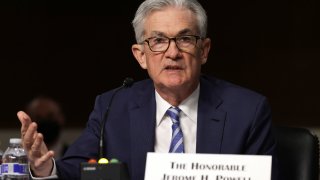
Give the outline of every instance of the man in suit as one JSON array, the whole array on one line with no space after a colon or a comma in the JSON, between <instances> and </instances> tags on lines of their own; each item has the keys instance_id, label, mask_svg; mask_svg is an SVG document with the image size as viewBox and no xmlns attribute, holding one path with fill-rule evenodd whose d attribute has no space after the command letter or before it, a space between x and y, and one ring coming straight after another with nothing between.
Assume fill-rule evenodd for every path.
<instances>
[{"instance_id":1,"label":"man in suit","mask_svg":"<svg viewBox=\"0 0 320 180\"><path fill-rule=\"evenodd\" d=\"M201 75L201 67L207 60L211 41L206 35L207 22L206 13L200 4L195 0L146 0L139 6L133 22L137 43L132 46L132 51L140 66L148 72L150 79L134 83L132 87L119 90L113 99L107 122L103 128L105 128L104 141L105 145L104 152L108 158L116 158L127 164L131 180L142 180L144 176L146 156L147 152L213 153L238 154L257 154L273 156L273 180L275 180L277 167L275 155L275 141L271 132L271 112L265 97L257 93L218 79ZM39 177L58 177L62 179L80 179L80 163L99 156L99 135L106 108L115 92L110 91L98 96L84 132L68 150L63 158L58 161L52 160L54 152L48 151L43 141L43 136L37 132L37 125L23 112L18 112L18 116L22 124L21 132L24 146L28 151L32 175ZM177 121L179 126L172 127ZM178 141L173 140L178 135ZM172 114L178 115L172 118Z\"/></svg>"}]
</instances>

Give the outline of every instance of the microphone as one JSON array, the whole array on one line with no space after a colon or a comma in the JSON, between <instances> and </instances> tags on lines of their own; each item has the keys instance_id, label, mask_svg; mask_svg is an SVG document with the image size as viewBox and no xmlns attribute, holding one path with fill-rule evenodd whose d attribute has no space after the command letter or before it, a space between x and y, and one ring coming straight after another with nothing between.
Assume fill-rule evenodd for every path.
<instances>
[{"instance_id":1,"label":"microphone","mask_svg":"<svg viewBox=\"0 0 320 180\"><path fill-rule=\"evenodd\" d=\"M132 86L133 82L134 82L132 78L127 77L123 82L122 86L119 87L113 90L110 100L103 117L101 124L100 134L99 149L99 159L98 164L95 159L91 159L87 162L85 162L81 163L81 180L90 180L94 179L105 180L129 180L129 177L128 170L125 164L120 162L116 159L111 159L110 162L105 158L104 157L104 151L103 153L104 145L104 136L103 138L104 133L105 125L107 121L109 113L114 97L118 92L119 90Z\"/></svg>"},{"instance_id":2,"label":"microphone","mask_svg":"<svg viewBox=\"0 0 320 180\"><path fill-rule=\"evenodd\" d=\"M102 120L100 132L99 151L99 159L104 158L104 150L103 152L104 146L104 134L105 124L106 124L109 113L112 103L114 97L117 93L120 90L124 88L131 87L133 85L134 81L132 78L128 77L124 79L122 86L119 87L115 89L114 90L108 105L106 109L105 113Z\"/></svg>"}]
</instances>

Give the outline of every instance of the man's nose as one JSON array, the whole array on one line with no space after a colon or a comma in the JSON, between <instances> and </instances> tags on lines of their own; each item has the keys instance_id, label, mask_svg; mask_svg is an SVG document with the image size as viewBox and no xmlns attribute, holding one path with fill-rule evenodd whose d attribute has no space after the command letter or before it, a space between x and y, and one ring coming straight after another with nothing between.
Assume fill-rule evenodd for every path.
<instances>
[{"instance_id":1,"label":"man's nose","mask_svg":"<svg viewBox=\"0 0 320 180\"><path fill-rule=\"evenodd\" d=\"M166 54L166 56L172 59L174 59L179 55L180 51L180 50L177 45L175 39L170 39L169 46L165 54Z\"/></svg>"}]
</instances>

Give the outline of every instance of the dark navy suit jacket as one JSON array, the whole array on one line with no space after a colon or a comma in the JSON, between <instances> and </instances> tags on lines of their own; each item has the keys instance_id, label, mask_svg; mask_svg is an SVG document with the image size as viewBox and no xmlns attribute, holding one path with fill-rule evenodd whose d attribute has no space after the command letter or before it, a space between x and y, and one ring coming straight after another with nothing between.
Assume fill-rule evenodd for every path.
<instances>
[{"instance_id":1,"label":"dark navy suit jacket","mask_svg":"<svg viewBox=\"0 0 320 180\"><path fill-rule=\"evenodd\" d=\"M248 154L275 155L275 141L271 132L271 112L265 97L257 93L221 80L211 77L201 76L200 85L200 94L198 106L197 135L196 153ZM132 87L120 90L114 97L105 128L104 140L105 144L105 153L108 158L116 158L125 163L128 167L131 180L143 180L144 176L146 159L146 153L154 151L156 115L155 89L151 80L145 80L134 83ZM61 179L80 179L80 163L86 161L90 158L97 158L99 153L99 143L100 125L111 97L114 91L110 91L97 96L94 108L87 123L87 126L82 134L68 150L63 158L56 162L57 166L58 174ZM277 168L276 158L273 158L273 176Z\"/></svg>"}]
</instances>

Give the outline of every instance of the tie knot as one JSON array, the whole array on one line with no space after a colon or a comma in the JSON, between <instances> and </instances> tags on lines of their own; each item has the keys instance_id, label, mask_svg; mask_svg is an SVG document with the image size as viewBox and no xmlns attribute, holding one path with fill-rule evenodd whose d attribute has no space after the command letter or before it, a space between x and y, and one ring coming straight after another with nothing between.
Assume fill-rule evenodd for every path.
<instances>
[{"instance_id":1,"label":"tie knot","mask_svg":"<svg viewBox=\"0 0 320 180\"><path fill-rule=\"evenodd\" d=\"M167 115L172 119L173 123L178 123L179 121L179 116L181 109L180 109L177 107L170 107L166 112Z\"/></svg>"}]
</instances>

